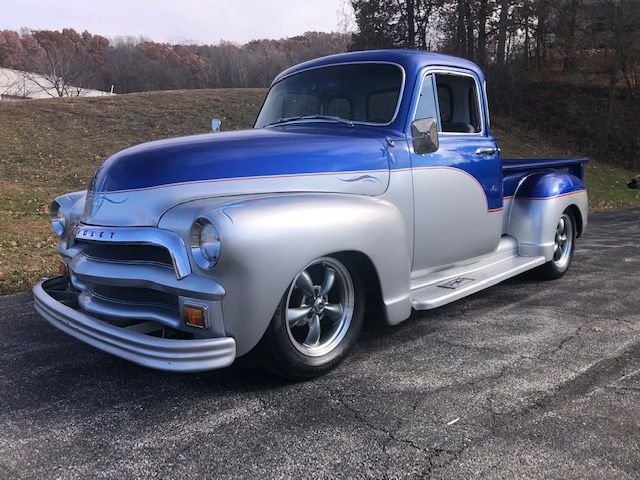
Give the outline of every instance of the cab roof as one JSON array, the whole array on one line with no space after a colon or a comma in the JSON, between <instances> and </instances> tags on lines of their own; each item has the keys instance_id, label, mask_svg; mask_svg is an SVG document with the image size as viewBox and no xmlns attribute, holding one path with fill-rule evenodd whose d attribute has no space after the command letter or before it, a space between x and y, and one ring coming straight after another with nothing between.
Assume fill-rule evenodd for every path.
<instances>
[{"instance_id":1,"label":"cab roof","mask_svg":"<svg viewBox=\"0 0 640 480\"><path fill-rule=\"evenodd\" d=\"M408 80L413 79L423 67L436 66L461 68L473 71L482 83L484 76L479 66L472 62L458 57L436 53L413 50L390 50L376 50L352 52L333 55L319 58L296 65L279 74L272 83L276 83L283 78L290 75L307 69L330 65L344 63L375 62L385 62L399 64L404 70Z\"/></svg>"}]
</instances>

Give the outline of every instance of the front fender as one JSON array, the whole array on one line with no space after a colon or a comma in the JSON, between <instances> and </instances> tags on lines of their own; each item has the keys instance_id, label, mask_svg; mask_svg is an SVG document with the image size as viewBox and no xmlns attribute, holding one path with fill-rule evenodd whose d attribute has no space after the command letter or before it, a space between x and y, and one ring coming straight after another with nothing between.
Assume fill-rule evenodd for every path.
<instances>
[{"instance_id":1,"label":"front fender","mask_svg":"<svg viewBox=\"0 0 640 480\"><path fill-rule=\"evenodd\" d=\"M256 345L264 333L284 293L295 276L308 264L317 258L335 253L349 251L360 252L368 257L377 271L389 323L398 323L410 315L409 283L410 273L410 244L406 227L398 209L390 203L376 198L341 194L286 194L234 201L198 214L212 220L219 232L222 246L219 263L208 274L224 287L226 294L222 303L226 333L236 339L238 356L246 353Z\"/></svg>"}]
</instances>

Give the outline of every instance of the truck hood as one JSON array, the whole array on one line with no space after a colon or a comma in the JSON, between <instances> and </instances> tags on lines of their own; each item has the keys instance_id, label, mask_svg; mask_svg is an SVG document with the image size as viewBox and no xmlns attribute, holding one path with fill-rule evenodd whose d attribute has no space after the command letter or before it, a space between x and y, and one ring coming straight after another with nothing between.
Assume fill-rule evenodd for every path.
<instances>
[{"instance_id":1,"label":"truck hood","mask_svg":"<svg viewBox=\"0 0 640 480\"><path fill-rule=\"evenodd\" d=\"M201 198L282 192L329 192L368 195L380 195L387 189L389 178L389 154L386 141L378 136L374 137L345 126L333 127L324 124L322 129L307 126L249 130L245 131L200 135L146 143L122 151L107 159L97 171L91 183L82 220L86 224L118 226L154 226L166 210L180 203Z\"/></svg>"}]
</instances>

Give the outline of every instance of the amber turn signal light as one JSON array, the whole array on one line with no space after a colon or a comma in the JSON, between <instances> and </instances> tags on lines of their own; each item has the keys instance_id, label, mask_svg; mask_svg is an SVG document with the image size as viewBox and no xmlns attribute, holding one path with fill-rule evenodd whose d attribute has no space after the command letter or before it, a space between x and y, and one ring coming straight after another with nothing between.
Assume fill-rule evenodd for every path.
<instances>
[{"instance_id":1,"label":"amber turn signal light","mask_svg":"<svg viewBox=\"0 0 640 480\"><path fill-rule=\"evenodd\" d=\"M183 313L183 317L186 325L193 327L199 328L203 328L203 329L207 327L206 308L199 306L184 305Z\"/></svg>"}]
</instances>

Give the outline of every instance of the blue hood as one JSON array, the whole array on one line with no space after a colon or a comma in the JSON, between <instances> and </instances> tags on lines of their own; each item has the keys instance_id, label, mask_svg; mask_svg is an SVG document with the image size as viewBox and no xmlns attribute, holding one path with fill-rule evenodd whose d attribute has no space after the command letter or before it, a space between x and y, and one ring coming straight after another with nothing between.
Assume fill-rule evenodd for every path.
<instances>
[{"instance_id":1,"label":"blue hood","mask_svg":"<svg viewBox=\"0 0 640 480\"><path fill-rule=\"evenodd\" d=\"M383 170L389 170L386 142L382 139L356 135L354 129L315 129L286 127L201 135L145 143L122 151L108 158L97 171L90 188L94 193L108 193L122 191L153 188L171 185L232 179L254 179L258 177L288 176Z\"/></svg>"},{"instance_id":2,"label":"blue hood","mask_svg":"<svg viewBox=\"0 0 640 480\"><path fill-rule=\"evenodd\" d=\"M375 196L385 193L389 182L389 153L386 142L381 131L324 124L320 126L293 126L193 136L147 143L124 150L107 159L95 174L87 196L82 221L86 224L120 226L155 226L165 212L176 205L196 199L209 198L211 206L224 204L227 200L240 195L258 195L289 192L317 192L354 194Z\"/></svg>"}]
</instances>

